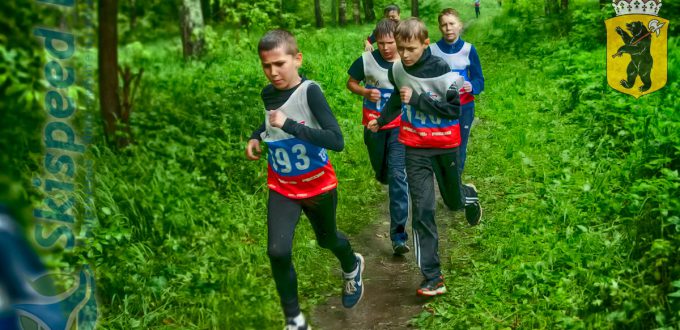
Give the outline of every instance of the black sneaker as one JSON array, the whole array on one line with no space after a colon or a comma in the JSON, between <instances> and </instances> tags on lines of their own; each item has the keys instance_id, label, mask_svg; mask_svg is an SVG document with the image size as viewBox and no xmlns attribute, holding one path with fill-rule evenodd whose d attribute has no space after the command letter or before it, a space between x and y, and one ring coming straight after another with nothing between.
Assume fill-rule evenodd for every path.
<instances>
[{"instance_id":1,"label":"black sneaker","mask_svg":"<svg viewBox=\"0 0 680 330\"><path fill-rule=\"evenodd\" d=\"M410 250L406 242L407 242L407 237L406 233L401 232L403 233L397 233L395 240L392 241L393 252L395 256L401 256L409 252Z\"/></svg>"},{"instance_id":2,"label":"black sneaker","mask_svg":"<svg viewBox=\"0 0 680 330\"><path fill-rule=\"evenodd\" d=\"M471 184L466 184L468 194L470 195L466 194L465 201L465 213L466 219L470 226L474 226L478 225L481 221L482 215L482 210L477 193L476 187Z\"/></svg>"},{"instance_id":3,"label":"black sneaker","mask_svg":"<svg viewBox=\"0 0 680 330\"><path fill-rule=\"evenodd\" d=\"M446 293L446 288L444 282L443 276L442 275L430 280L425 280L421 283L420 287L417 291L417 295L429 297L440 295Z\"/></svg>"},{"instance_id":4,"label":"black sneaker","mask_svg":"<svg viewBox=\"0 0 680 330\"><path fill-rule=\"evenodd\" d=\"M407 242L400 240L392 241L393 253L396 256L401 256L409 252L411 250L410 249L406 243Z\"/></svg>"}]
</instances>

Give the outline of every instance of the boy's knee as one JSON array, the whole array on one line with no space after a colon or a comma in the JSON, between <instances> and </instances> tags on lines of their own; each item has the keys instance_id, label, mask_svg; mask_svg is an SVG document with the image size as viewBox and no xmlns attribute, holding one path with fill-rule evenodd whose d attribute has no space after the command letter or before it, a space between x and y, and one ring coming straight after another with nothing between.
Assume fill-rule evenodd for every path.
<instances>
[{"instance_id":1,"label":"boy's knee","mask_svg":"<svg viewBox=\"0 0 680 330\"><path fill-rule=\"evenodd\" d=\"M427 205L429 206L415 206L414 211L414 213L416 213L418 218L421 219L433 218L435 213L435 207L433 206Z\"/></svg>"},{"instance_id":2,"label":"boy's knee","mask_svg":"<svg viewBox=\"0 0 680 330\"><path fill-rule=\"evenodd\" d=\"M292 251L289 249L287 249L277 245L269 245L268 248L267 253L270 260L274 262L277 261L283 261L292 259Z\"/></svg>"},{"instance_id":3,"label":"boy's knee","mask_svg":"<svg viewBox=\"0 0 680 330\"><path fill-rule=\"evenodd\" d=\"M406 182L406 178L407 178L405 170L401 168L394 167L389 169L389 173L392 179L397 181Z\"/></svg>"},{"instance_id":4,"label":"boy's knee","mask_svg":"<svg viewBox=\"0 0 680 330\"><path fill-rule=\"evenodd\" d=\"M337 249L341 244L341 242L340 237L333 235L327 235L323 237L317 237L318 239L318 243L321 248L327 249L333 251Z\"/></svg>"}]
</instances>

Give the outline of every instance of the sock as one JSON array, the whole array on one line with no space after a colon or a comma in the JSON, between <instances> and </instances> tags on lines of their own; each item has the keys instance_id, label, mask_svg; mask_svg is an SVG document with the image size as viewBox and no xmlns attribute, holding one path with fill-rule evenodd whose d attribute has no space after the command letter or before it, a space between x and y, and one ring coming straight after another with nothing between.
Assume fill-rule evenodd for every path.
<instances>
[{"instance_id":1,"label":"sock","mask_svg":"<svg viewBox=\"0 0 680 330\"><path fill-rule=\"evenodd\" d=\"M301 313L296 316L297 317L287 318L287 324L292 324L299 327L306 325L306 321L303 314Z\"/></svg>"},{"instance_id":2,"label":"sock","mask_svg":"<svg viewBox=\"0 0 680 330\"><path fill-rule=\"evenodd\" d=\"M348 273L343 273L345 279L353 279L357 274L359 270L359 259L357 256L357 260L354 267L354 270Z\"/></svg>"}]
</instances>

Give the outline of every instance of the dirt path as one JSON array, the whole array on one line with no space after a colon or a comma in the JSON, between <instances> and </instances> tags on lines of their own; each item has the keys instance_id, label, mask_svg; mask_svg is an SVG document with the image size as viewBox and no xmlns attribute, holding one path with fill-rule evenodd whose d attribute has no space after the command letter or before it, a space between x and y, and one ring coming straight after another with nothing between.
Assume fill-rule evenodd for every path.
<instances>
[{"instance_id":1,"label":"dirt path","mask_svg":"<svg viewBox=\"0 0 680 330\"><path fill-rule=\"evenodd\" d=\"M339 296L330 297L325 303L317 306L312 313L312 329L330 330L343 329L411 329L409 321L424 310L423 306L430 300L417 296L416 289L422 280L422 276L415 262L411 237L411 224L408 224L410 252L402 257L393 257L389 232L389 217L387 209L387 201L383 206L383 216L367 227L360 233L350 238L354 249L362 254L367 262L364 274L365 294L360 303L355 308L350 310L343 308ZM438 200L437 215L437 222L440 235L440 255L443 267L449 260L449 248L452 244L445 238L452 234L449 230L459 225L450 226L446 220L455 214L444 209ZM455 218L462 221L462 215L456 214Z\"/></svg>"},{"instance_id":2,"label":"dirt path","mask_svg":"<svg viewBox=\"0 0 680 330\"><path fill-rule=\"evenodd\" d=\"M422 311L422 305L425 301L415 295L415 290L422 279L420 273L415 264L412 245L409 253L402 257L393 257L389 232L389 218L385 209L385 216L368 226L359 234L351 238L353 248L364 256L366 263L366 268L364 274L365 292L361 302L355 308L350 310L343 308L339 296L330 297L327 302L315 308L312 318L313 329L331 330L336 329L408 329L408 320Z\"/></svg>"}]
</instances>

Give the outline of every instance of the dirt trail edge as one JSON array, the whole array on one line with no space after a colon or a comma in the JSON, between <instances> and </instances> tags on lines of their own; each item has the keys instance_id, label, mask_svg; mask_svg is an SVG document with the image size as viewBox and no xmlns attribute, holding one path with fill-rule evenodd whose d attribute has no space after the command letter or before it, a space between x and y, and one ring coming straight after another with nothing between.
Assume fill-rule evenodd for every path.
<instances>
[{"instance_id":1,"label":"dirt trail edge","mask_svg":"<svg viewBox=\"0 0 680 330\"><path fill-rule=\"evenodd\" d=\"M339 295L330 297L324 304L316 306L312 314L312 328L324 330L345 329L409 329L409 321L423 310L423 305L429 301L415 295L416 289L422 280L422 276L415 263L410 223L408 224L410 252L402 257L393 256L389 231L389 213L384 202L383 207L383 216L368 226L360 233L350 238L353 248L364 256L366 263L364 275L365 291L361 302L353 309L345 309L342 305Z\"/></svg>"}]
</instances>

